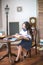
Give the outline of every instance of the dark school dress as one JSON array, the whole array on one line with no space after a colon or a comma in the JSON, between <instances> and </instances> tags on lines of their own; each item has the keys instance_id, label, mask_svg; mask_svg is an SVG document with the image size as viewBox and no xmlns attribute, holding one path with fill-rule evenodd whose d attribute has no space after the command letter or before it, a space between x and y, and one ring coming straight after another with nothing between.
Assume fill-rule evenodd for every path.
<instances>
[{"instance_id":1,"label":"dark school dress","mask_svg":"<svg viewBox=\"0 0 43 65\"><path fill-rule=\"evenodd\" d=\"M25 49L28 51L28 49L29 51L32 46L32 39L30 40L24 40L24 39L17 45L19 46L20 45Z\"/></svg>"},{"instance_id":2,"label":"dark school dress","mask_svg":"<svg viewBox=\"0 0 43 65\"><path fill-rule=\"evenodd\" d=\"M28 51L28 49L29 51L32 46L32 37L31 39L29 35L30 35L29 31L28 30L29 36L26 31L28 31L23 29L22 28L21 34L25 35L23 34L25 34L26 37L30 38L30 40L21 39L23 40L17 45L20 45Z\"/></svg>"}]
</instances>

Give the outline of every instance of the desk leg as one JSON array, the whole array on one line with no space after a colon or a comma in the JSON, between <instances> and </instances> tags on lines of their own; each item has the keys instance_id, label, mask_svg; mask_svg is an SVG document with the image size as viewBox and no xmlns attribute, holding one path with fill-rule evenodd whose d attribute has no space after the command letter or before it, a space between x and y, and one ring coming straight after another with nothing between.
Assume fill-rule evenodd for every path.
<instances>
[{"instance_id":1,"label":"desk leg","mask_svg":"<svg viewBox=\"0 0 43 65\"><path fill-rule=\"evenodd\" d=\"M6 57L8 57L8 54L5 55L1 57L0 56L0 61Z\"/></svg>"},{"instance_id":2,"label":"desk leg","mask_svg":"<svg viewBox=\"0 0 43 65\"><path fill-rule=\"evenodd\" d=\"M11 53L11 45L9 41L8 46L8 55L10 63L13 64L15 62L13 61L12 61L11 57L13 56L18 57L16 56L18 55Z\"/></svg>"},{"instance_id":3,"label":"desk leg","mask_svg":"<svg viewBox=\"0 0 43 65\"><path fill-rule=\"evenodd\" d=\"M11 56L13 56L17 57L17 55L12 53L11 52L11 47L10 42L6 43L8 44L8 53L2 57L1 56L0 61L6 57L8 57L11 64L12 64L12 61Z\"/></svg>"}]
</instances>

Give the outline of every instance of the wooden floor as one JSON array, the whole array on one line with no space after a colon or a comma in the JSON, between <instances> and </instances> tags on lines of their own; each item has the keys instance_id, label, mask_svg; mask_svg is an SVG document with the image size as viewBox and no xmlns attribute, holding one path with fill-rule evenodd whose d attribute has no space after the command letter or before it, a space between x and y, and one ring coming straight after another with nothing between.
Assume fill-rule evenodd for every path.
<instances>
[{"instance_id":1,"label":"wooden floor","mask_svg":"<svg viewBox=\"0 0 43 65\"><path fill-rule=\"evenodd\" d=\"M43 51L38 51L38 54L36 56L35 53L34 49L32 49L32 57L31 58L27 58L22 61L21 61L18 63L12 64L15 65L43 65ZM11 65L8 58L7 57L5 58L1 61L0 60L0 65ZM2 51L0 51L0 57L6 54L7 52L7 50L6 49L2 49ZM16 49L15 50L13 46L12 51L12 52L17 54L17 50ZM14 57L11 58L14 60ZM21 57L21 59L22 59L22 58Z\"/></svg>"}]
</instances>

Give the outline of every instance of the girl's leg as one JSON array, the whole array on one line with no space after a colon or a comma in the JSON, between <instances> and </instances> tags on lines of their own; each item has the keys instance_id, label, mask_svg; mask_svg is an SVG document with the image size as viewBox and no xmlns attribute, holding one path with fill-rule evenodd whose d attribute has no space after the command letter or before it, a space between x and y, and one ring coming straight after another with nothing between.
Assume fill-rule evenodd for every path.
<instances>
[{"instance_id":1,"label":"girl's leg","mask_svg":"<svg viewBox=\"0 0 43 65\"><path fill-rule=\"evenodd\" d=\"M22 47L20 46L18 46L18 53L16 59L17 62L19 58L22 51Z\"/></svg>"},{"instance_id":2,"label":"girl's leg","mask_svg":"<svg viewBox=\"0 0 43 65\"><path fill-rule=\"evenodd\" d=\"M27 54L27 50L23 48L23 56L26 56Z\"/></svg>"}]
</instances>

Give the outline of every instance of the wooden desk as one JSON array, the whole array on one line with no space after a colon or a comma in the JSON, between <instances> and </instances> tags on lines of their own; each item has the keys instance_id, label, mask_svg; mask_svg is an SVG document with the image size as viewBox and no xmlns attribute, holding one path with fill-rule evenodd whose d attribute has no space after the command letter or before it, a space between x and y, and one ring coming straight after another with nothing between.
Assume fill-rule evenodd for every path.
<instances>
[{"instance_id":1,"label":"wooden desk","mask_svg":"<svg viewBox=\"0 0 43 65\"><path fill-rule=\"evenodd\" d=\"M1 57L0 56L0 61L6 57L8 57L11 64L12 65L13 63L12 58L11 60L11 56L13 56L17 57L17 55L13 53L11 53L11 42L19 41L18 40L18 39L14 41L10 41L9 39L7 40L0 39L0 42L3 43L7 43L8 47L8 53L5 55Z\"/></svg>"}]
</instances>

